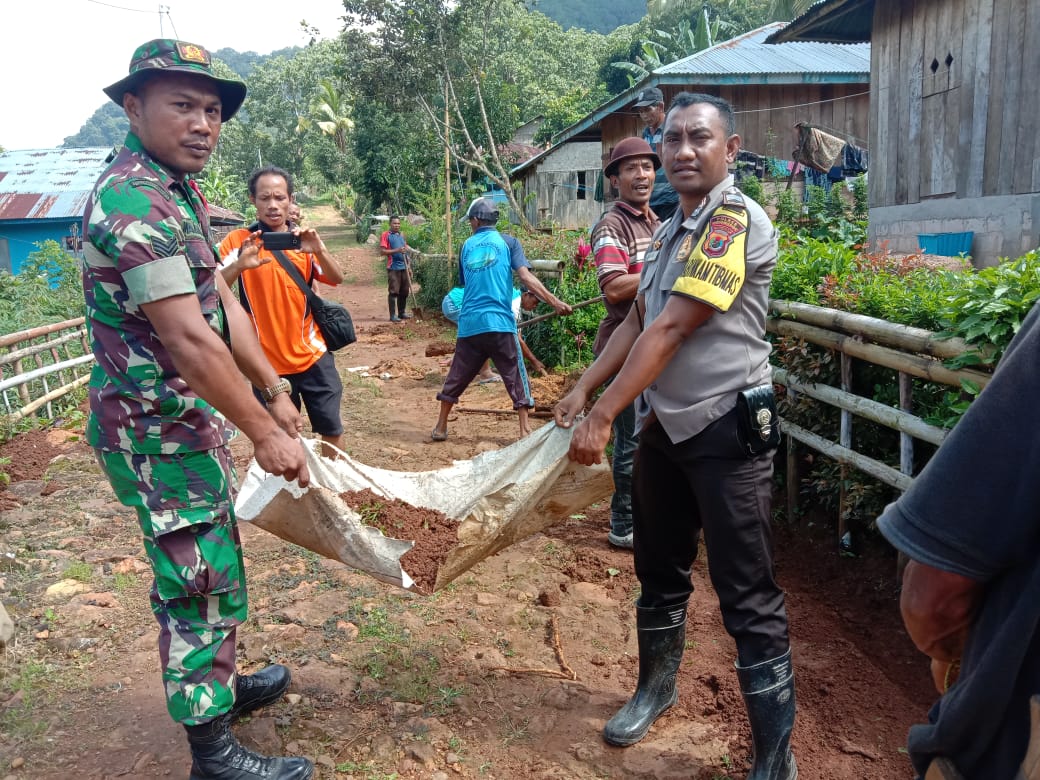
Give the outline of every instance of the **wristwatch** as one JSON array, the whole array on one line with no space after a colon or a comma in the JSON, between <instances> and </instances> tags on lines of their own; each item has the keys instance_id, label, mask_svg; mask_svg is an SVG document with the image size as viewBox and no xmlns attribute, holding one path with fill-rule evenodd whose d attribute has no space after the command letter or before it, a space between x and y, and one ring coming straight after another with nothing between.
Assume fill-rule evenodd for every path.
<instances>
[{"instance_id":1,"label":"wristwatch","mask_svg":"<svg viewBox=\"0 0 1040 780\"><path fill-rule=\"evenodd\" d=\"M266 402L271 402L279 393L290 393L292 388L288 379L284 378L280 378L278 382L272 386L263 389L261 393Z\"/></svg>"}]
</instances>

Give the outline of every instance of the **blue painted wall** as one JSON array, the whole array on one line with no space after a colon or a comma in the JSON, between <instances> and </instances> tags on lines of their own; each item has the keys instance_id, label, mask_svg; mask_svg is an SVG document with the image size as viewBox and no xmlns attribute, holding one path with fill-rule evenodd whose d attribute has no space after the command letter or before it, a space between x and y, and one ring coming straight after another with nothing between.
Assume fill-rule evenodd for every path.
<instances>
[{"instance_id":1,"label":"blue painted wall","mask_svg":"<svg viewBox=\"0 0 1040 780\"><path fill-rule=\"evenodd\" d=\"M76 232L80 232L80 222L74 218L67 217L51 220L41 219L0 221L0 271L6 270L13 274L20 272L29 255L39 249L38 243L48 240L55 240L61 247L66 247L66 238L72 236L72 226L76 224ZM6 254L3 248L6 242Z\"/></svg>"}]
</instances>

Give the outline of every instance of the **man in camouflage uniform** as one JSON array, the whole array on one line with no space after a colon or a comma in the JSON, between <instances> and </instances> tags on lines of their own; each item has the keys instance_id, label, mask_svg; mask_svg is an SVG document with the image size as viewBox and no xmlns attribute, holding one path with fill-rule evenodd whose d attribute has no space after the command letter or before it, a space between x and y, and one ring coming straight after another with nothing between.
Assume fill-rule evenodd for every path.
<instances>
[{"instance_id":1,"label":"man in camouflage uniform","mask_svg":"<svg viewBox=\"0 0 1040 780\"><path fill-rule=\"evenodd\" d=\"M136 509L154 576L150 604L160 626L159 647L168 711L186 728L193 758L191 779L252 780L259 778L310 779L313 765L303 758L266 758L241 747L229 729L233 718L281 698L289 683L289 669L275 665L248 677L235 673L235 628L247 618L247 602L241 545L233 511L234 473L227 445L232 423L252 440L257 461L266 471L306 485L310 479L297 435L303 424L282 383L263 355L249 321L218 272L205 201L188 175L201 171L217 143L222 122L231 118L246 96L243 82L215 78L206 49L174 40L153 40L135 50L127 77L105 89L106 94L125 109L131 127L122 150L98 180L85 213L83 282L88 326L97 362L91 376L87 437L120 502ZM269 409L258 403L240 372L263 391Z\"/></svg>"}]
</instances>

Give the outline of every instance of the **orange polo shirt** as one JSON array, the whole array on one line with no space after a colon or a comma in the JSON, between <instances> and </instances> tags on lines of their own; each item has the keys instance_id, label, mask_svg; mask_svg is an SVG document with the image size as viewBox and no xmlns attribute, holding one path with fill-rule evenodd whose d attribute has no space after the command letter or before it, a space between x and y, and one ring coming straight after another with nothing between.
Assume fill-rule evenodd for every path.
<instances>
[{"instance_id":1,"label":"orange polo shirt","mask_svg":"<svg viewBox=\"0 0 1040 780\"><path fill-rule=\"evenodd\" d=\"M244 271L239 278L241 300L252 318L260 344L269 361L279 375L297 374L307 370L322 357L327 350L324 340L307 308L306 295L278 262L270 251L261 248L261 256L271 261L257 268ZM295 266L307 283L315 278L327 284L336 284L324 275L318 262L312 254L294 250L281 251ZM230 233L220 244L219 252L225 263L233 260L241 246L250 234L247 229L238 229Z\"/></svg>"}]
</instances>

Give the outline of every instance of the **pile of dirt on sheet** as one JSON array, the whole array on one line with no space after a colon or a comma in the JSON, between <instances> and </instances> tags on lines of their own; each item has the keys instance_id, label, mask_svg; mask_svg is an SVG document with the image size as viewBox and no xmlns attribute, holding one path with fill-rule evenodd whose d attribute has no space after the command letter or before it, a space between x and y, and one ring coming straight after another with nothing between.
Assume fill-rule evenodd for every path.
<instances>
[{"instance_id":1,"label":"pile of dirt on sheet","mask_svg":"<svg viewBox=\"0 0 1040 780\"><path fill-rule=\"evenodd\" d=\"M389 499L367 490L340 492L339 497L359 515L365 524L378 528L386 536L396 539L414 541L416 545L400 558L401 566L415 582L417 591L428 594L434 591L438 570L458 542L457 524L439 511L417 507L397 499Z\"/></svg>"}]
</instances>

